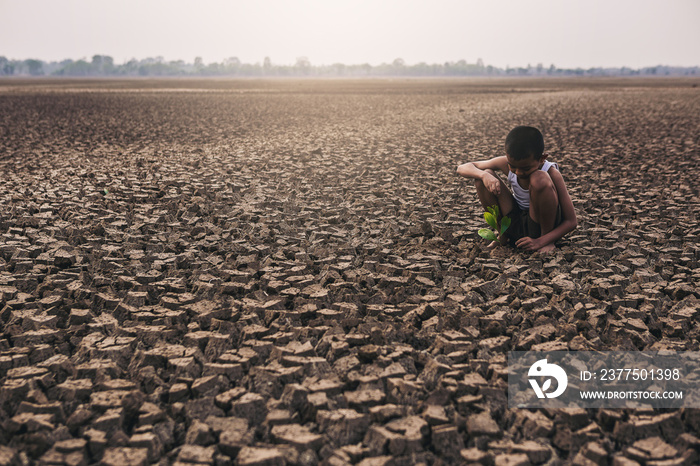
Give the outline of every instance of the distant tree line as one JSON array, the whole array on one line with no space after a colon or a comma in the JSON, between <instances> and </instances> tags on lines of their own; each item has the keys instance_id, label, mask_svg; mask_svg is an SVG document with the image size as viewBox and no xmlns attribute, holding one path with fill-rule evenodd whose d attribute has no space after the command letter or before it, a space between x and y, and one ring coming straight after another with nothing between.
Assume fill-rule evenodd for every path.
<instances>
[{"instance_id":1,"label":"distant tree line","mask_svg":"<svg viewBox=\"0 0 700 466\"><path fill-rule=\"evenodd\" d=\"M165 61L162 57L148 58L140 60L132 59L120 65L115 64L112 57L104 55L94 55L90 61L68 59L58 62L47 62L37 59L11 60L0 55L0 76L55 76L78 77L120 76L185 77L205 76L258 77L317 77L412 76L434 77L447 76L700 76L700 67L688 67L658 66L635 69L625 67L617 68L580 68L570 69L558 68L553 65L546 67L541 64L535 66L502 68L485 65L481 59L469 64L464 60L439 64L420 63L409 65L400 57L391 62L373 66L369 64L348 65L340 63L329 65L312 65L307 57L299 57L294 65L283 65L273 64L269 57L265 57L262 63L249 64L243 63L235 56L218 63L204 64L202 57L196 57L193 63L187 63L183 60Z\"/></svg>"}]
</instances>

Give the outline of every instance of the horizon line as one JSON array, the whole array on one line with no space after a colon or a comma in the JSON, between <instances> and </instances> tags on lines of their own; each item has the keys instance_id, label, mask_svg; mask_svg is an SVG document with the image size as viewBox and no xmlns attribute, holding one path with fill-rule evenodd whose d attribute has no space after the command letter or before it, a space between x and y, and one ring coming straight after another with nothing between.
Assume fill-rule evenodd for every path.
<instances>
[{"instance_id":1,"label":"horizon line","mask_svg":"<svg viewBox=\"0 0 700 466\"><path fill-rule=\"evenodd\" d=\"M400 60L403 66L410 67L424 64L430 66L443 66L447 64L456 64L463 62L468 65L478 65L481 61L481 66L505 69L524 69L542 67L547 68L554 67L560 69L621 69L626 68L636 70L657 67L680 68L698 68L700 64L690 65L666 64L662 63L650 64L636 67L629 65L598 65L586 66L582 65L568 66L560 66L552 62L546 65L542 62L536 62L535 66L531 62L526 65L490 65L480 58L472 62L462 58L456 60L437 62L420 61L413 63L408 63L402 57L397 57L392 60L374 64L368 62L348 63L337 61L330 63L321 63L315 64L306 56L301 55L296 59L298 63L278 63L271 60L269 56L265 56L262 61L244 62L233 55L218 61L201 62L203 66L222 64L230 60L236 59L242 65L262 66L266 59L270 59L270 65L277 67L291 67L298 66L300 60L305 60L310 67L329 67L340 65L352 67L357 66L396 66L395 63ZM195 66L198 57L191 61L180 58L174 59L166 59L160 55L141 58L132 57L120 63L116 62L113 56L108 54L95 54L89 57L83 56L79 58L47 59L33 57L25 58L12 58L2 55L0 57L10 61L22 61L35 60L50 64L71 61L75 62L82 61L90 62L94 57L110 57L113 61L114 65L119 66L135 61L156 60L156 63L176 63L181 62L185 65Z\"/></svg>"}]
</instances>

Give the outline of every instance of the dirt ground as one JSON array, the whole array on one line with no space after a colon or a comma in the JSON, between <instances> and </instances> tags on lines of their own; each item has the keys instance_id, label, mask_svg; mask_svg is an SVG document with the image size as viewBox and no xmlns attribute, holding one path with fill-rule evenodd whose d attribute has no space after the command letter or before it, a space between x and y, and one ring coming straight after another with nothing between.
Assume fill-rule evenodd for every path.
<instances>
[{"instance_id":1,"label":"dirt ground","mask_svg":"<svg viewBox=\"0 0 700 466\"><path fill-rule=\"evenodd\" d=\"M493 464L695 464L700 459L700 410L514 409L507 406L507 354L509 350L699 350L700 168L700 78L688 79L410 80L0 80L0 464L148 464L334 465ZM490 255L476 230L485 226L472 183L455 175L457 164L502 154L505 134L520 123L541 128L549 160L559 163L580 224L549 256L502 249Z\"/></svg>"}]
</instances>

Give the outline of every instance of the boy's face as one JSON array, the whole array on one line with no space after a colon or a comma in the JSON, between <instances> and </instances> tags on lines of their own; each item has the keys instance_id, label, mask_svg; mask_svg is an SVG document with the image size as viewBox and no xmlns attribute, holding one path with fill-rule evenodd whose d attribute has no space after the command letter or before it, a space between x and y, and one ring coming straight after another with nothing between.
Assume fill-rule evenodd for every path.
<instances>
[{"instance_id":1,"label":"boy's face","mask_svg":"<svg viewBox=\"0 0 700 466\"><path fill-rule=\"evenodd\" d=\"M545 159L544 155L538 159L535 155L521 160L513 160L510 155L507 155L508 168L520 179L528 179L530 175L541 168Z\"/></svg>"}]
</instances>

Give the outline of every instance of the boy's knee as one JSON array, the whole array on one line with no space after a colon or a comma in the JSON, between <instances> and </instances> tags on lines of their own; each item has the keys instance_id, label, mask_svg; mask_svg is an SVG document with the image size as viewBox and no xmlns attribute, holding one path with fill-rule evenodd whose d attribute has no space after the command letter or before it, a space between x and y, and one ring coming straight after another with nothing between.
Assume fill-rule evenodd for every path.
<instances>
[{"instance_id":1,"label":"boy's knee","mask_svg":"<svg viewBox=\"0 0 700 466\"><path fill-rule=\"evenodd\" d=\"M531 193L536 192L540 193L544 191L552 189L556 190L554 183L549 174L545 172L540 170L533 173L530 177L530 184L529 188Z\"/></svg>"},{"instance_id":2,"label":"boy's knee","mask_svg":"<svg viewBox=\"0 0 700 466\"><path fill-rule=\"evenodd\" d=\"M557 191L553 181L549 175L545 172L540 171L533 174L530 178L530 195L533 202L536 203L542 202L558 204L559 201Z\"/></svg>"}]
</instances>

